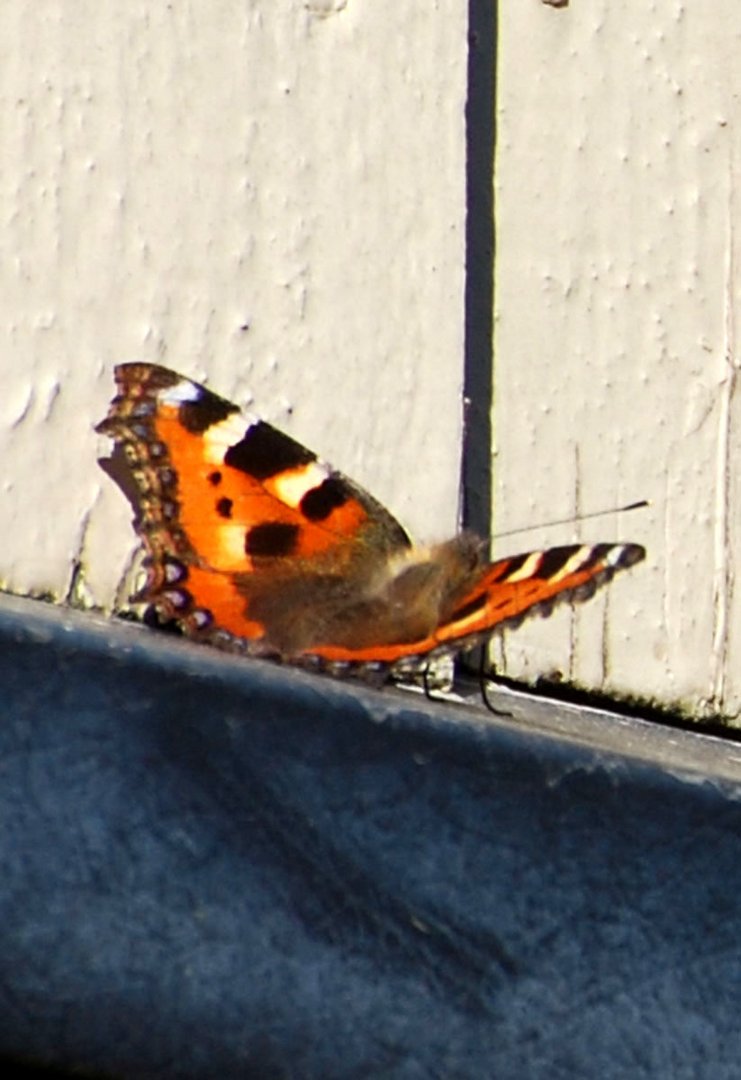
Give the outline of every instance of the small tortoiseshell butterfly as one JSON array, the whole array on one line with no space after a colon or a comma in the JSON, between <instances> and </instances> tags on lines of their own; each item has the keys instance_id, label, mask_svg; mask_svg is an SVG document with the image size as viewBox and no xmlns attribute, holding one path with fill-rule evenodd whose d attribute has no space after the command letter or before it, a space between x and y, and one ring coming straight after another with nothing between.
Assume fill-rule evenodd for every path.
<instances>
[{"instance_id":1,"label":"small tortoiseshell butterfly","mask_svg":"<svg viewBox=\"0 0 741 1080\"><path fill-rule=\"evenodd\" d=\"M617 571L643 560L645 550L637 544L608 543L562 546L487 562L480 539L467 532L430 547L415 546L395 518L366 491L291 438L193 381L154 364L134 363L116 367L117 395L98 431L113 438L116 448L109 471L129 496L135 508L134 526L146 549L147 582L135 600L149 603L161 619L176 622L186 635L229 648L333 671L402 675L421 671L430 659L469 648L536 611L547 614L557 600L585 600Z\"/></svg>"}]
</instances>

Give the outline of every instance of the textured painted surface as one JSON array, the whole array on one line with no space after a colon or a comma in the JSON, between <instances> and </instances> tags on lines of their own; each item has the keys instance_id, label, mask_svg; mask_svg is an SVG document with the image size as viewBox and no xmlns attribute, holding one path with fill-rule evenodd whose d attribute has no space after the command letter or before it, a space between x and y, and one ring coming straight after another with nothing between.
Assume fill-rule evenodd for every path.
<instances>
[{"instance_id":1,"label":"textured painted surface","mask_svg":"<svg viewBox=\"0 0 741 1080\"><path fill-rule=\"evenodd\" d=\"M394 3L203 0L174 4L130 3L118 8L46 0L6 10L0 44L0 153L0 336L0 451L4 462L2 582L13 589L65 594L81 559L89 598L107 603L133 549L129 509L94 463L108 445L91 432L112 394L112 365L129 359L155 360L209 381L220 392L251 404L376 491L416 533L432 538L455 530L459 470L463 319L465 7L441 1L401 13Z\"/></svg>"},{"instance_id":2,"label":"textured painted surface","mask_svg":"<svg viewBox=\"0 0 741 1080\"><path fill-rule=\"evenodd\" d=\"M435 539L454 530L458 505L463 312L465 9L442 1L403 13L388 1L297 0L287 5L196 0L176 5L127 4L123 10L47 0L7 10L1 43L0 328L0 449L4 464L0 581L13 589L110 602L135 549L128 508L94 463L105 447L91 432L108 403L114 362L142 358L171 365L258 409L372 489L419 537ZM648 497L652 508L638 515L528 532L496 543L497 554L578 539L627 538L647 544L650 561L576 614L563 612L511 634L497 654L509 674L559 673L598 688L635 692L692 708L734 712L741 702L739 621L733 591L738 535L736 346L738 238L737 61L741 32L733 5L668 5L505 3L499 13L495 532Z\"/></svg>"},{"instance_id":3,"label":"textured painted surface","mask_svg":"<svg viewBox=\"0 0 741 1080\"><path fill-rule=\"evenodd\" d=\"M739 56L741 29L736 5L647 4L625 0L554 7L543 4L505 4L500 21L496 415L497 451L497 530L645 498L653 502L649 512L585 523L577 532L583 539L628 537L649 547L649 562L573 618L567 613L511 635L504 652L510 672L532 674L552 667L592 685L618 686L697 709L736 711L741 693L738 603L732 591L741 517L738 512L739 402L736 388L741 179L739 167ZM536 541L565 540L563 527L537 531Z\"/></svg>"}]
</instances>

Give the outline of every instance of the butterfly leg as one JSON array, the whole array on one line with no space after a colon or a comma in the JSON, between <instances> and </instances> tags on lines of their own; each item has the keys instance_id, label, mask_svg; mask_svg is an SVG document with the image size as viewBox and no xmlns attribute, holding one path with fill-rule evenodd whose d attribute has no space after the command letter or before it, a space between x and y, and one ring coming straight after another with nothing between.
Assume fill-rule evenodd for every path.
<instances>
[{"instance_id":1,"label":"butterfly leg","mask_svg":"<svg viewBox=\"0 0 741 1080\"><path fill-rule=\"evenodd\" d=\"M495 715L505 717L513 717L510 712L498 709L492 703L488 692L489 683L496 681L496 672L493 665L487 666L487 649L482 646L479 650L479 668L478 675L481 698L483 703L489 712Z\"/></svg>"},{"instance_id":2,"label":"butterfly leg","mask_svg":"<svg viewBox=\"0 0 741 1080\"><path fill-rule=\"evenodd\" d=\"M438 697L433 693L434 685L432 679L430 665L429 663L425 663L421 671L423 687L426 698L430 701L443 701L443 697Z\"/></svg>"}]
</instances>

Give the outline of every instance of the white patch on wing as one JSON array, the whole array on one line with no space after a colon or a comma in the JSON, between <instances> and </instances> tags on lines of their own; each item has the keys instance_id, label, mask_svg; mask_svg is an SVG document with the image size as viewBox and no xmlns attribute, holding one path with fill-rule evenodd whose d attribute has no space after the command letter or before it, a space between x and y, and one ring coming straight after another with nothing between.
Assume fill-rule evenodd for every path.
<instances>
[{"instance_id":1,"label":"white patch on wing","mask_svg":"<svg viewBox=\"0 0 741 1080\"><path fill-rule=\"evenodd\" d=\"M212 425L203 432L204 448L204 454L209 464L222 465L227 451L233 446L241 441L252 426L259 422L254 418L237 411L216 424Z\"/></svg>"},{"instance_id":2,"label":"white patch on wing","mask_svg":"<svg viewBox=\"0 0 741 1080\"><path fill-rule=\"evenodd\" d=\"M232 567L247 571L251 564L245 550L245 529L244 525L220 522L217 531L219 557L216 564L222 569Z\"/></svg>"},{"instance_id":3,"label":"white patch on wing","mask_svg":"<svg viewBox=\"0 0 741 1080\"><path fill-rule=\"evenodd\" d=\"M177 406L184 403L192 403L201 399L202 395L202 388L197 384L183 378L181 381L174 385L165 389L160 390L157 396L163 404L168 405Z\"/></svg>"},{"instance_id":4,"label":"white patch on wing","mask_svg":"<svg viewBox=\"0 0 741 1080\"><path fill-rule=\"evenodd\" d=\"M504 580L508 583L521 581L530 578L536 570L541 558L541 554L537 552L532 554L527 558L522 566L516 572L507 575Z\"/></svg>"},{"instance_id":5,"label":"white patch on wing","mask_svg":"<svg viewBox=\"0 0 741 1080\"><path fill-rule=\"evenodd\" d=\"M620 544L613 547L608 553L605 560L611 567L618 567L626 551L626 545Z\"/></svg>"},{"instance_id":6,"label":"white patch on wing","mask_svg":"<svg viewBox=\"0 0 741 1080\"><path fill-rule=\"evenodd\" d=\"M576 571L586 562L592 551L592 546L581 546L571 557L557 573L551 575L548 580L552 583L557 583Z\"/></svg>"},{"instance_id":7,"label":"white patch on wing","mask_svg":"<svg viewBox=\"0 0 741 1080\"><path fill-rule=\"evenodd\" d=\"M320 463L315 461L287 472L272 477L266 482L266 486L286 505L294 509L298 507L303 497L311 490L321 485L330 474L328 469Z\"/></svg>"}]
</instances>

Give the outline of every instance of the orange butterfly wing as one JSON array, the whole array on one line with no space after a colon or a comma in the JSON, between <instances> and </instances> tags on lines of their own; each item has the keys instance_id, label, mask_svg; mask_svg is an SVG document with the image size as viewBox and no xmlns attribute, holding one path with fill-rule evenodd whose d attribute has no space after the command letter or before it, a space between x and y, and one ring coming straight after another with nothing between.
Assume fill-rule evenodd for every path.
<instances>
[{"instance_id":1,"label":"orange butterfly wing","mask_svg":"<svg viewBox=\"0 0 741 1080\"><path fill-rule=\"evenodd\" d=\"M633 543L601 543L594 545L569 545L502 558L484 567L477 581L452 612L428 637L418 641L385 645L381 642L364 650L348 650L331 646L316 648L315 653L329 662L385 662L403 667L403 659L450 653L473 647L485 640L496 630L519 625L524 617L537 614L549 615L556 603L582 601L590 598L598 587L609 581L617 571L633 566L645 557L645 548Z\"/></svg>"},{"instance_id":2,"label":"orange butterfly wing","mask_svg":"<svg viewBox=\"0 0 741 1080\"><path fill-rule=\"evenodd\" d=\"M561 547L483 563L478 542L466 533L429 551L413 548L406 533L384 507L352 481L319 460L311 451L261 420L244 416L236 406L172 371L151 364L125 364L116 369L118 393L98 430L113 437L116 449L108 470L132 499L135 526L147 551L148 580L138 599L150 602L162 617L177 621L186 633L224 645L301 662L312 659L340 670L344 666L412 668L429 656L454 652L482 641L496 629L564 599L583 599L615 573L643 559L644 549L632 543Z\"/></svg>"},{"instance_id":3,"label":"orange butterfly wing","mask_svg":"<svg viewBox=\"0 0 741 1080\"><path fill-rule=\"evenodd\" d=\"M358 485L320 461L311 451L264 421L243 415L238 407L196 383L156 364L120 364L115 370L118 392L105 419L95 429L112 437L116 447L111 463L104 466L128 496L135 511L134 524L147 550L148 581L136 600L151 601L164 618L178 620L186 632L195 634L214 627L242 639L263 639L265 625L250 618L246 598L257 583L265 592L265 577L281 578L280 568L313 566L352 567L361 551L367 563L377 565L410 546L409 537L388 511Z\"/></svg>"}]
</instances>

